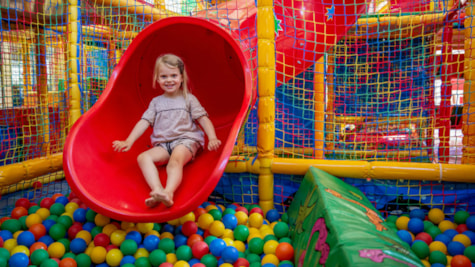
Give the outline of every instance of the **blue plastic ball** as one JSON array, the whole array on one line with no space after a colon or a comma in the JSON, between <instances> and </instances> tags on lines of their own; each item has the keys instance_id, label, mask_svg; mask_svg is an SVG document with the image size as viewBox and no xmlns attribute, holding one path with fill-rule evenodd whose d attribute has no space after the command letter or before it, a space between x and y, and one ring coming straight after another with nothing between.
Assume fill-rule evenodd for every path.
<instances>
[{"instance_id":1,"label":"blue plastic ball","mask_svg":"<svg viewBox=\"0 0 475 267\"><path fill-rule=\"evenodd\" d=\"M415 235L417 235L419 233L424 231L424 224L422 220L418 218L413 218L409 220L408 225L408 230L414 234Z\"/></svg>"},{"instance_id":2,"label":"blue plastic ball","mask_svg":"<svg viewBox=\"0 0 475 267\"><path fill-rule=\"evenodd\" d=\"M401 240L409 244L410 246L413 242L412 237L409 231L405 230L401 230L397 231L397 234Z\"/></svg>"},{"instance_id":3,"label":"blue plastic ball","mask_svg":"<svg viewBox=\"0 0 475 267\"><path fill-rule=\"evenodd\" d=\"M54 242L56 241L51 237L49 235L45 235L41 237L38 240L38 242L42 242L48 246Z\"/></svg>"},{"instance_id":4,"label":"blue plastic ball","mask_svg":"<svg viewBox=\"0 0 475 267\"><path fill-rule=\"evenodd\" d=\"M217 238L212 241L211 242L209 246L209 250L213 256L217 257L221 257L222 252L226 246L226 244L222 239L218 238Z\"/></svg>"},{"instance_id":5,"label":"blue plastic ball","mask_svg":"<svg viewBox=\"0 0 475 267\"><path fill-rule=\"evenodd\" d=\"M86 218L86 210L83 208L77 208L73 213L73 217L74 221L82 223L85 223L87 219Z\"/></svg>"},{"instance_id":6,"label":"blue plastic ball","mask_svg":"<svg viewBox=\"0 0 475 267\"><path fill-rule=\"evenodd\" d=\"M231 209L236 210L237 208L238 207L234 204L230 204L225 207Z\"/></svg>"},{"instance_id":7,"label":"blue plastic ball","mask_svg":"<svg viewBox=\"0 0 475 267\"><path fill-rule=\"evenodd\" d=\"M23 267L27 267L29 264L29 258L26 254L22 253L14 253L9 259L8 264L9 262L8 266Z\"/></svg>"},{"instance_id":8,"label":"blue plastic ball","mask_svg":"<svg viewBox=\"0 0 475 267\"><path fill-rule=\"evenodd\" d=\"M162 228L162 232L167 232L174 233L174 226L169 224L165 224Z\"/></svg>"},{"instance_id":9,"label":"blue plastic ball","mask_svg":"<svg viewBox=\"0 0 475 267\"><path fill-rule=\"evenodd\" d=\"M430 265L432 266L430 267L446 267L446 265L439 263L435 263Z\"/></svg>"},{"instance_id":10,"label":"blue plastic ball","mask_svg":"<svg viewBox=\"0 0 475 267\"><path fill-rule=\"evenodd\" d=\"M221 257L225 263L229 263L233 264L238 258L239 256L239 252L236 248L231 246L228 246L224 248L221 254Z\"/></svg>"},{"instance_id":11,"label":"blue plastic ball","mask_svg":"<svg viewBox=\"0 0 475 267\"><path fill-rule=\"evenodd\" d=\"M440 234L435 237L434 241L439 241L443 243L447 246L452 240L453 239L449 237L449 236L444 233L442 234Z\"/></svg>"},{"instance_id":12,"label":"blue plastic ball","mask_svg":"<svg viewBox=\"0 0 475 267\"><path fill-rule=\"evenodd\" d=\"M94 266L98 267L109 267L109 265L105 262L103 263L101 263Z\"/></svg>"},{"instance_id":13,"label":"blue plastic ball","mask_svg":"<svg viewBox=\"0 0 475 267\"><path fill-rule=\"evenodd\" d=\"M262 267L275 267L277 266L271 263L267 263L261 266Z\"/></svg>"},{"instance_id":14,"label":"blue plastic ball","mask_svg":"<svg viewBox=\"0 0 475 267\"><path fill-rule=\"evenodd\" d=\"M160 241L159 237L158 237L154 235L150 235L146 237L145 238L143 244L144 248L148 251L151 252L156 249L158 248L159 241Z\"/></svg>"},{"instance_id":15,"label":"blue plastic ball","mask_svg":"<svg viewBox=\"0 0 475 267\"><path fill-rule=\"evenodd\" d=\"M182 234L182 225L178 225L178 227L177 225L174 231L174 235Z\"/></svg>"},{"instance_id":16,"label":"blue plastic ball","mask_svg":"<svg viewBox=\"0 0 475 267\"><path fill-rule=\"evenodd\" d=\"M238 223L236 216L233 214L227 214L223 216L222 221L226 229L229 229L234 230Z\"/></svg>"},{"instance_id":17,"label":"blue plastic ball","mask_svg":"<svg viewBox=\"0 0 475 267\"><path fill-rule=\"evenodd\" d=\"M68 198L64 196L59 196L61 197L56 198L55 203L59 203L65 205L69 203L69 202Z\"/></svg>"},{"instance_id":18,"label":"blue plastic ball","mask_svg":"<svg viewBox=\"0 0 475 267\"><path fill-rule=\"evenodd\" d=\"M47 219L42 222L42 223L45 227L47 232L49 232L49 230L55 223L56 225L56 221L51 219Z\"/></svg>"},{"instance_id":19,"label":"blue plastic ball","mask_svg":"<svg viewBox=\"0 0 475 267\"><path fill-rule=\"evenodd\" d=\"M120 263L120 266L123 266L125 264L133 264L135 263L135 259L134 256L130 255L125 255L122 259Z\"/></svg>"},{"instance_id":20,"label":"blue plastic ball","mask_svg":"<svg viewBox=\"0 0 475 267\"><path fill-rule=\"evenodd\" d=\"M126 234L126 238L124 239L129 239L133 240L138 244L136 245L140 245L142 242L142 234L141 236L140 232L136 231L130 231L130 232Z\"/></svg>"},{"instance_id":21,"label":"blue plastic ball","mask_svg":"<svg viewBox=\"0 0 475 267\"><path fill-rule=\"evenodd\" d=\"M444 234L448 236L451 239L453 239L453 237L458 234L460 234L454 229L446 229L448 230L444 231Z\"/></svg>"},{"instance_id":22,"label":"blue plastic ball","mask_svg":"<svg viewBox=\"0 0 475 267\"><path fill-rule=\"evenodd\" d=\"M189 260L188 263L191 267L192 266L198 263L200 263L200 260L196 259L197 258L193 258Z\"/></svg>"},{"instance_id":23,"label":"blue plastic ball","mask_svg":"<svg viewBox=\"0 0 475 267\"><path fill-rule=\"evenodd\" d=\"M1 237L3 241L5 241L9 239L13 238L13 234L10 231L6 230L1 230L0 233L0 237Z\"/></svg>"},{"instance_id":24,"label":"blue plastic ball","mask_svg":"<svg viewBox=\"0 0 475 267\"><path fill-rule=\"evenodd\" d=\"M87 230L85 231L91 232L94 227L96 227L95 223L91 222L86 222L85 224L84 222L83 229L83 230Z\"/></svg>"},{"instance_id":25,"label":"blue plastic ball","mask_svg":"<svg viewBox=\"0 0 475 267\"><path fill-rule=\"evenodd\" d=\"M412 220L412 218L417 218L423 221L424 221L425 217L425 214L423 210L421 209L415 209L410 211L409 216Z\"/></svg>"},{"instance_id":26,"label":"blue plastic ball","mask_svg":"<svg viewBox=\"0 0 475 267\"><path fill-rule=\"evenodd\" d=\"M205 208L210 205L211 205L211 203L207 201L203 202L203 204L201 205L204 209Z\"/></svg>"},{"instance_id":27,"label":"blue plastic ball","mask_svg":"<svg viewBox=\"0 0 475 267\"><path fill-rule=\"evenodd\" d=\"M462 233L463 234L470 238L472 244L475 244L475 232L468 230Z\"/></svg>"},{"instance_id":28,"label":"blue plastic ball","mask_svg":"<svg viewBox=\"0 0 475 267\"><path fill-rule=\"evenodd\" d=\"M200 228L199 227L196 234L197 234L201 236L205 235L204 234L204 231Z\"/></svg>"},{"instance_id":29,"label":"blue plastic ball","mask_svg":"<svg viewBox=\"0 0 475 267\"><path fill-rule=\"evenodd\" d=\"M175 245L177 248L183 245L187 245L188 238L182 234L179 234L174 237Z\"/></svg>"},{"instance_id":30,"label":"blue plastic ball","mask_svg":"<svg viewBox=\"0 0 475 267\"><path fill-rule=\"evenodd\" d=\"M465 223L468 229L474 231L475 231L475 216L473 215L472 215L468 217Z\"/></svg>"},{"instance_id":31,"label":"blue plastic ball","mask_svg":"<svg viewBox=\"0 0 475 267\"><path fill-rule=\"evenodd\" d=\"M457 241L453 241L448 244L447 249L448 253L452 256L458 255L462 255L464 254L465 246L461 243Z\"/></svg>"},{"instance_id":32,"label":"blue plastic ball","mask_svg":"<svg viewBox=\"0 0 475 267\"><path fill-rule=\"evenodd\" d=\"M70 243L70 250L75 254L83 253L86 249L87 248L87 244L85 240L81 238L74 238Z\"/></svg>"},{"instance_id":33,"label":"blue plastic ball","mask_svg":"<svg viewBox=\"0 0 475 267\"><path fill-rule=\"evenodd\" d=\"M272 210L267 211L266 215L266 219L270 222L271 222L271 223L279 220L280 218L280 213L275 209L270 209Z\"/></svg>"},{"instance_id":34,"label":"blue plastic ball","mask_svg":"<svg viewBox=\"0 0 475 267\"><path fill-rule=\"evenodd\" d=\"M33 233L29 231L24 231L20 233L17 238L17 244L25 246L29 248L34 242L35 244L35 237Z\"/></svg>"}]
</instances>

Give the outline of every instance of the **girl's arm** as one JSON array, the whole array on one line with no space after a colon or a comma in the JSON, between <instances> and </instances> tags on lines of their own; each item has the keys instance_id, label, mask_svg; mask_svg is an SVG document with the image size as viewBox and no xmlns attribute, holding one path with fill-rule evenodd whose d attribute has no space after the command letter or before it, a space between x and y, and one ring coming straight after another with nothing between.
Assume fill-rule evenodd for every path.
<instances>
[{"instance_id":1,"label":"girl's arm","mask_svg":"<svg viewBox=\"0 0 475 267\"><path fill-rule=\"evenodd\" d=\"M130 149L134 143L147 129L150 125L151 124L147 121L143 119L142 119L137 122L137 123L125 141L123 141L117 140L113 142L113 145L114 151L123 152L130 150Z\"/></svg>"},{"instance_id":2,"label":"girl's arm","mask_svg":"<svg viewBox=\"0 0 475 267\"><path fill-rule=\"evenodd\" d=\"M209 116L203 116L198 119L199 123L208 137L209 142L208 143L208 150L213 151L213 150L217 150L221 144L221 142L217 137L215 131L215 129L211 121L208 117Z\"/></svg>"}]
</instances>

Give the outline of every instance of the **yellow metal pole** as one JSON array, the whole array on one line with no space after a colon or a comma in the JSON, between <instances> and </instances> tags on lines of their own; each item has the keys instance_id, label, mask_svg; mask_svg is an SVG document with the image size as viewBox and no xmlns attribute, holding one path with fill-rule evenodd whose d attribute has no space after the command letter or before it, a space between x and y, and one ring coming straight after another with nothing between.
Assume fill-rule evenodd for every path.
<instances>
[{"instance_id":1,"label":"yellow metal pole","mask_svg":"<svg viewBox=\"0 0 475 267\"><path fill-rule=\"evenodd\" d=\"M465 9L466 18L465 19L465 53L464 64L465 68L464 75L465 80L464 85L462 126L463 138L463 149L462 164L475 164L475 64L472 62L475 62L475 37L473 31L475 28L475 19L474 15L475 11L475 4L471 0Z\"/></svg>"},{"instance_id":2,"label":"yellow metal pole","mask_svg":"<svg viewBox=\"0 0 475 267\"><path fill-rule=\"evenodd\" d=\"M50 155L49 117L48 89L47 78L48 77L46 61L46 43L44 35L44 30L39 27L36 31L36 43L35 52L37 60L38 66L36 71L37 89L37 95L39 108L38 111L36 125L37 123L38 139L38 143L42 145L41 150L43 155Z\"/></svg>"},{"instance_id":3,"label":"yellow metal pole","mask_svg":"<svg viewBox=\"0 0 475 267\"><path fill-rule=\"evenodd\" d=\"M81 27L80 14L80 5L78 5L78 0L69 0L68 25L68 29L67 33L68 37L68 55L67 62L69 62L68 66L69 82L69 125L73 125L81 115L81 108L80 104L81 100L80 89L80 60L81 56L80 47L80 31Z\"/></svg>"},{"instance_id":4,"label":"yellow metal pole","mask_svg":"<svg viewBox=\"0 0 475 267\"><path fill-rule=\"evenodd\" d=\"M324 135L325 105L325 101L324 94L325 96L324 69L325 71L324 64L324 55L315 63L314 86L314 110L314 130L315 154L314 159L324 159Z\"/></svg>"},{"instance_id":5,"label":"yellow metal pole","mask_svg":"<svg viewBox=\"0 0 475 267\"><path fill-rule=\"evenodd\" d=\"M265 214L269 210L274 208L274 178L270 168L274 154L275 122L275 46L274 25L273 0L257 0L257 27L258 49L258 94L259 98L258 109L258 118L259 124L257 132L257 136L258 158L260 167L258 187L259 197L259 203Z\"/></svg>"}]
</instances>

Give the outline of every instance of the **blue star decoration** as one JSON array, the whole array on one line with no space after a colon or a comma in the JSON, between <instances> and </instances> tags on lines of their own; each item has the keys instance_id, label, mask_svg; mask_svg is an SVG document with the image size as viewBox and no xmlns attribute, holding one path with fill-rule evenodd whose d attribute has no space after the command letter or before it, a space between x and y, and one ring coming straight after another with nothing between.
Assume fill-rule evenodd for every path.
<instances>
[{"instance_id":1,"label":"blue star decoration","mask_svg":"<svg viewBox=\"0 0 475 267\"><path fill-rule=\"evenodd\" d=\"M329 20L333 20L333 16L335 15L335 7L333 4L330 8L326 7L327 13L324 15L327 17L327 21Z\"/></svg>"},{"instance_id":2,"label":"blue star decoration","mask_svg":"<svg viewBox=\"0 0 475 267\"><path fill-rule=\"evenodd\" d=\"M278 19L274 11L274 27L275 35L278 36L280 31L283 31L283 29L281 25L282 24L282 20Z\"/></svg>"}]
</instances>

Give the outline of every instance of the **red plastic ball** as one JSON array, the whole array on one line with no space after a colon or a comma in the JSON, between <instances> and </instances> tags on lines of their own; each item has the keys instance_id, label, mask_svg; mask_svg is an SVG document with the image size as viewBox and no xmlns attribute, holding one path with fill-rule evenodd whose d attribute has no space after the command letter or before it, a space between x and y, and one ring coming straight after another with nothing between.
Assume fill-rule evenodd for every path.
<instances>
[{"instance_id":1,"label":"red plastic ball","mask_svg":"<svg viewBox=\"0 0 475 267\"><path fill-rule=\"evenodd\" d=\"M39 181L35 181L32 185L34 189L41 189L43 186L43 184Z\"/></svg>"},{"instance_id":2,"label":"red plastic ball","mask_svg":"<svg viewBox=\"0 0 475 267\"><path fill-rule=\"evenodd\" d=\"M101 246L105 248L106 247L110 244L110 240L109 236L103 233L98 233L94 238L94 245L97 246Z\"/></svg>"},{"instance_id":3,"label":"red plastic ball","mask_svg":"<svg viewBox=\"0 0 475 267\"><path fill-rule=\"evenodd\" d=\"M59 267L77 267L77 263L74 259L70 258L63 258L59 263Z\"/></svg>"},{"instance_id":4,"label":"red plastic ball","mask_svg":"<svg viewBox=\"0 0 475 267\"><path fill-rule=\"evenodd\" d=\"M250 214L254 213L258 213L262 215L263 217L264 215L262 209L258 207L255 207L250 210Z\"/></svg>"},{"instance_id":5,"label":"red plastic ball","mask_svg":"<svg viewBox=\"0 0 475 267\"><path fill-rule=\"evenodd\" d=\"M24 207L22 206L18 206L13 209L11 213L11 218L14 219L19 219L21 217L28 215L28 210Z\"/></svg>"},{"instance_id":6,"label":"red plastic ball","mask_svg":"<svg viewBox=\"0 0 475 267\"><path fill-rule=\"evenodd\" d=\"M119 247L113 244L109 244L106 248L106 250L107 252L111 250L112 249L119 249Z\"/></svg>"},{"instance_id":7,"label":"red plastic ball","mask_svg":"<svg viewBox=\"0 0 475 267\"><path fill-rule=\"evenodd\" d=\"M452 267L470 267L472 266L471 262L468 257L467 257L463 255L457 255L453 257L450 264L451 266Z\"/></svg>"},{"instance_id":8,"label":"red plastic ball","mask_svg":"<svg viewBox=\"0 0 475 267\"><path fill-rule=\"evenodd\" d=\"M173 267L173 264L168 262L165 262L161 264L160 263L159 267Z\"/></svg>"},{"instance_id":9,"label":"red plastic ball","mask_svg":"<svg viewBox=\"0 0 475 267\"><path fill-rule=\"evenodd\" d=\"M203 214L207 213L206 209L202 208L197 208L194 212L195 218L197 219Z\"/></svg>"},{"instance_id":10,"label":"red plastic ball","mask_svg":"<svg viewBox=\"0 0 475 267\"><path fill-rule=\"evenodd\" d=\"M193 246L196 242L203 241L203 237L201 235L197 234L193 234L188 237L187 244L189 247L193 247Z\"/></svg>"},{"instance_id":11,"label":"red plastic ball","mask_svg":"<svg viewBox=\"0 0 475 267\"><path fill-rule=\"evenodd\" d=\"M430 245L431 244L433 240L431 235L425 232L420 232L422 233L417 234L415 238L415 240L419 240L423 241L428 245Z\"/></svg>"},{"instance_id":12,"label":"red plastic ball","mask_svg":"<svg viewBox=\"0 0 475 267\"><path fill-rule=\"evenodd\" d=\"M43 198L40 203L40 207L48 209L52 206L55 202L52 198L48 197L44 198Z\"/></svg>"},{"instance_id":13,"label":"red plastic ball","mask_svg":"<svg viewBox=\"0 0 475 267\"><path fill-rule=\"evenodd\" d=\"M209 247L207 243L203 241L198 241L192 245L192 253L195 258L200 259L209 252Z\"/></svg>"},{"instance_id":14,"label":"red plastic ball","mask_svg":"<svg viewBox=\"0 0 475 267\"><path fill-rule=\"evenodd\" d=\"M287 261L292 261L294 257L294 249L292 245L288 243L284 242L281 243L280 242L275 251L275 254L280 261L289 260Z\"/></svg>"},{"instance_id":15,"label":"red plastic ball","mask_svg":"<svg viewBox=\"0 0 475 267\"><path fill-rule=\"evenodd\" d=\"M28 209L30 206L30 201L26 198L22 198L18 199L15 203L15 207L25 207L23 208Z\"/></svg>"},{"instance_id":16,"label":"red plastic ball","mask_svg":"<svg viewBox=\"0 0 475 267\"><path fill-rule=\"evenodd\" d=\"M42 224L41 223L37 223L30 226L28 230L33 233L34 236L36 241L41 238L41 237L46 235L47 231L46 232L46 227Z\"/></svg>"},{"instance_id":17,"label":"red plastic ball","mask_svg":"<svg viewBox=\"0 0 475 267\"><path fill-rule=\"evenodd\" d=\"M53 196L51 197L55 202L58 197L60 197L65 196L61 193L55 193L57 194L53 194Z\"/></svg>"},{"instance_id":18,"label":"red plastic ball","mask_svg":"<svg viewBox=\"0 0 475 267\"><path fill-rule=\"evenodd\" d=\"M250 264L247 259L243 258L237 258L239 259L235 261L233 265L235 267L240 267L244 266L245 267L249 267L250 265Z\"/></svg>"},{"instance_id":19,"label":"red plastic ball","mask_svg":"<svg viewBox=\"0 0 475 267\"><path fill-rule=\"evenodd\" d=\"M250 215L249 214L248 210L244 207L240 206L241 207L237 207L235 211L237 212L240 211L244 212L246 215Z\"/></svg>"},{"instance_id":20,"label":"red plastic ball","mask_svg":"<svg viewBox=\"0 0 475 267\"><path fill-rule=\"evenodd\" d=\"M0 237L0 247L3 247L4 242L2 237Z\"/></svg>"},{"instance_id":21,"label":"red plastic ball","mask_svg":"<svg viewBox=\"0 0 475 267\"><path fill-rule=\"evenodd\" d=\"M468 226L467 228L466 224L461 224L456 227L456 231L459 233L462 233L468 230Z\"/></svg>"},{"instance_id":22,"label":"red plastic ball","mask_svg":"<svg viewBox=\"0 0 475 267\"><path fill-rule=\"evenodd\" d=\"M188 237L192 235L197 233L198 228L197 224L193 221L186 221L182 226L182 233L186 236Z\"/></svg>"},{"instance_id":23,"label":"red plastic ball","mask_svg":"<svg viewBox=\"0 0 475 267\"><path fill-rule=\"evenodd\" d=\"M81 224L76 224L76 221L67 231L69 239L71 240L75 238L77 234L78 233L83 230L83 228Z\"/></svg>"}]
</instances>

